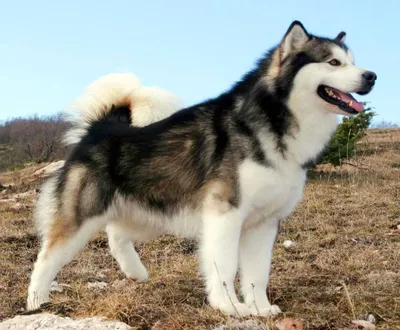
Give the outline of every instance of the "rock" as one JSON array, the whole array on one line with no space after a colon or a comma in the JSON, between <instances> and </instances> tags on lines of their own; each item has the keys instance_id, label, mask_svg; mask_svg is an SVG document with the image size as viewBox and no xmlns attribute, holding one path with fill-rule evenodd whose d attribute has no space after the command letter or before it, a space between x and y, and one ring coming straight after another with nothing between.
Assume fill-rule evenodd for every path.
<instances>
[{"instance_id":1,"label":"rock","mask_svg":"<svg viewBox=\"0 0 400 330\"><path fill-rule=\"evenodd\" d=\"M374 316L375 315L369 314L367 318L367 321L372 324L376 324L376 320Z\"/></svg>"},{"instance_id":2,"label":"rock","mask_svg":"<svg viewBox=\"0 0 400 330\"><path fill-rule=\"evenodd\" d=\"M287 249L291 248L292 247L296 246L296 243L290 240L286 240L283 242L283 246Z\"/></svg>"},{"instance_id":3,"label":"rock","mask_svg":"<svg viewBox=\"0 0 400 330\"><path fill-rule=\"evenodd\" d=\"M253 320L239 321L241 320L229 319L226 325L221 325L214 329L215 330L266 330L269 328L266 326L258 323L257 321Z\"/></svg>"},{"instance_id":4,"label":"rock","mask_svg":"<svg viewBox=\"0 0 400 330\"><path fill-rule=\"evenodd\" d=\"M364 329L372 330L376 328L376 326L368 321L364 320L353 320L352 322L353 324L359 326L357 327L362 327Z\"/></svg>"},{"instance_id":5,"label":"rock","mask_svg":"<svg viewBox=\"0 0 400 330\"><path fill-rule=\"evenodd\" d=\"M105 282L90 282L86 284L89 289L100 290L105 290L107 288L108 284Z\"/></svg>"},{"instance_id":6,"label":"rock","mask_svg":"<svg viewBox=\"0 0 400 330\"><path fill-rule=\"evenodd\" d=\"M276 326L279 330L304 330L305 328L305 323L297 319L291 318L283 318L285 319L280 320L275 324Z\"/></svg>"},{"instance_id":7,"label":"rock","mask_svg":"<svg viewBox=\"0 0 400 330\"><path fill-rule=\"evenodd\" d=\"M48 165L33 173L33 176L37 176L41 177L43 176L47 176L53 173L59 169L63 166L65 162L64 160L62 160L55 162L51 163Z\"/></svg>"},{"instance_id":8,"label":"rock","mask_svg":"<svg viewBox=\"0 0 400 330\"><path fill-rule=\"evenodd\" d=\"M101 317L97 317L77 319L72 319L68 317L61 317L47 313L38 314L23 316L17 316L12 319L6 320L0 323L0 330L40 330L44 329L65 330L69 329L84 330L104 330L108 329L123 330L128 330L132 328L123 322L115 321L108 321Z\"/></svg>"},{"instance_id":9,"label":"rock","mask_svg":"<svg viewBox=\"0 0 400 330\"><path fill-rule=\"evenodd\" d=\"M54 280L51 284L50 288L50 292L61 292L59 293L63 292L63 290L62 286L61 286L55 281Z\"/></svg>"}]
</instances>

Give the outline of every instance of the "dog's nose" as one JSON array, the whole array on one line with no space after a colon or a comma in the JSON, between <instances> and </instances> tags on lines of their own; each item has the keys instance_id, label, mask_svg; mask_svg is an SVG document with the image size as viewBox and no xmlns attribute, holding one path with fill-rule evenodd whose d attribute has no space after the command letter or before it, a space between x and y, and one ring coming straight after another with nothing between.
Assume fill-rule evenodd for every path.
<instances>
[{"instance_id":1,"label":"dog's nose","mask_svg":"<svg viewBox=\"0 0 400 330\"><path fill-rule=\"evenodd\" d=\"M366 80L369 83L373 84L377 78L377 76L374 72L370 71L367 71L362 74L362 75Z\"/></svg>"}]
</instances>

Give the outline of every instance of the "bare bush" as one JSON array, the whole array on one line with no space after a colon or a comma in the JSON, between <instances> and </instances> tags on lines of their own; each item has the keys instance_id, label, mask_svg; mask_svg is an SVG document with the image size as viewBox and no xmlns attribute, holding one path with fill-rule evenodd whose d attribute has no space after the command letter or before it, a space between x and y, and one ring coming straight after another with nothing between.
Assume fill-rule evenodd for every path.
<instances>
[{"instance_id":1,"label":"bare bush","mask_svg":"<svg viewBox=\"0 0 400 330\"><path fill-rule=\"evenodd\" d=\"M7 125L0 125L0 143L3 144L9 143L10 139L10 127Z\"/></svg>"},{"instance_id":2,"label":"bare bush","mask_svg":"<svg viewBox=\"0 0 400 330\"><path fill-rule=\"evenodd\" d=\"M379 129L390 128L398 128L400 127L399 124L396 123L391 121L381 120L380 122L374 123L371 126L371 128Z\"/></svg>"},{"instance_id":3,"label":"bare bush","mask_svg":"<svg viewBox=\"0 0 400 330\"><path fill-rule=\"evenodd\" d=\"M66 153L66 148L62 143L61 139L64 132L68 128L69 124L62 119L62 113L45 117L34 116L26 118L15 118L6 122L0 126L0 143L3 144L4 154L2 158L6 158L3 163L2 169L7 166L29 162L36 162L49 161L64 158ZM7 159L11 161L11 163Z\"/></svg>"}]
</instances>

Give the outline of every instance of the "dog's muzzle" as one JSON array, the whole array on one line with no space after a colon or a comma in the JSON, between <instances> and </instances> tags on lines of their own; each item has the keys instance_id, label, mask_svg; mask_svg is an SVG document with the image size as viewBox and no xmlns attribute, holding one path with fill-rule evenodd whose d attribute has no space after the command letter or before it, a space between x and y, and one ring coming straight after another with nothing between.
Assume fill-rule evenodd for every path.
<instances>
[{"instance_id":1,"label":"dog's muzzle","mask_svg":"<svg viewBox=\"0 0 400 330\"><path fill-rule=\"evenodd\" d=\"M356 93L360 95L365 95L369 93L372 89L375 84L376 79L377 80L377 74L371 71L366 71L362 74L363 82L361 89Z\"/></svg>"}]
</instances>

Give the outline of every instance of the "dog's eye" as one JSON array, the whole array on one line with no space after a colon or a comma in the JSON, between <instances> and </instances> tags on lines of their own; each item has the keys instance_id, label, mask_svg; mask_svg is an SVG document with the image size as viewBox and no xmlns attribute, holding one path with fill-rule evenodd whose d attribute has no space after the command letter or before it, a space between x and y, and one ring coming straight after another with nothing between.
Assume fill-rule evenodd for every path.
<instances>
[{"instance_id":1,"label":"dog's eye","mask_svg":"<svg viewBox=\"0 0 400 330\"><path fill-rule=\"evenodd\" d=\"M340 61L336 59L333 59L327 63L331 64L329 65L336 66L340 66L341 64L341 62Z\"/></svg>"}]
</instances>

